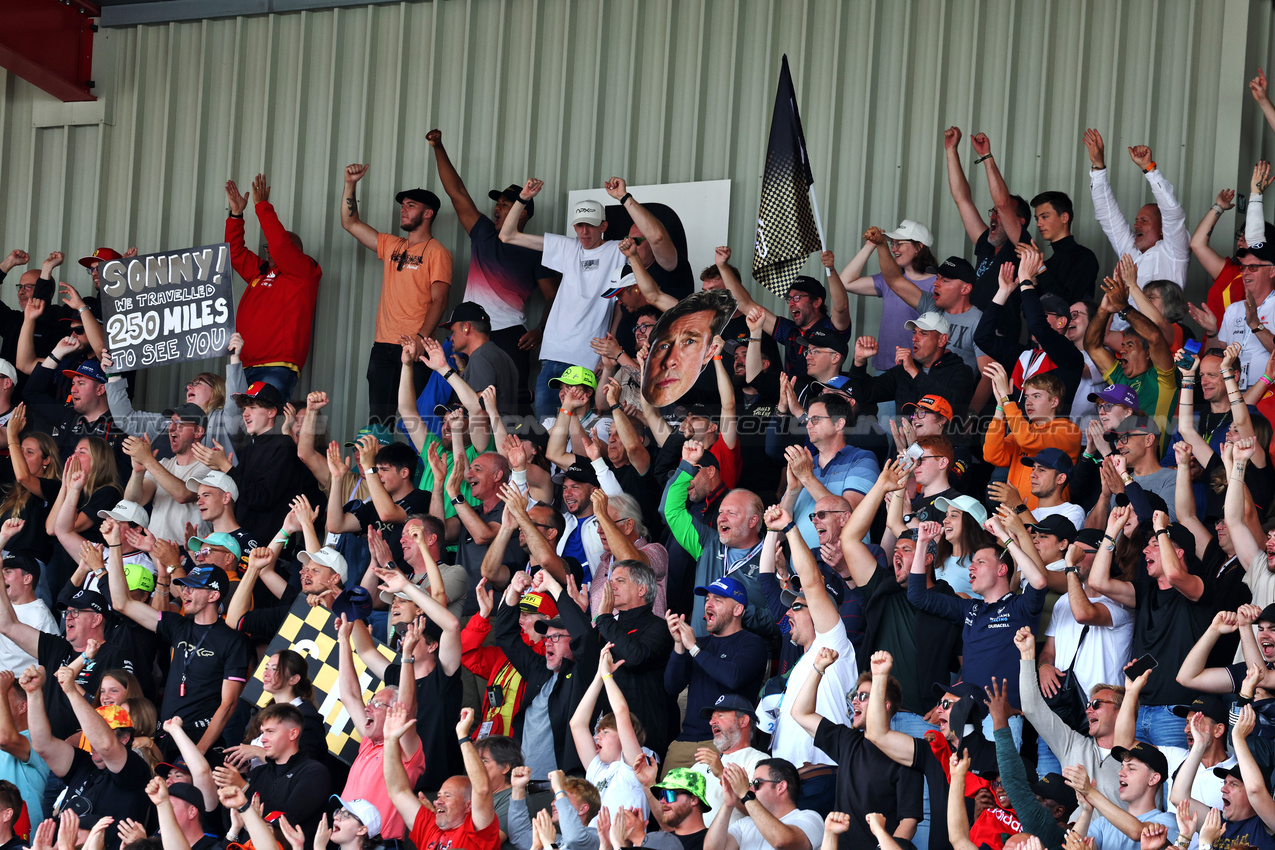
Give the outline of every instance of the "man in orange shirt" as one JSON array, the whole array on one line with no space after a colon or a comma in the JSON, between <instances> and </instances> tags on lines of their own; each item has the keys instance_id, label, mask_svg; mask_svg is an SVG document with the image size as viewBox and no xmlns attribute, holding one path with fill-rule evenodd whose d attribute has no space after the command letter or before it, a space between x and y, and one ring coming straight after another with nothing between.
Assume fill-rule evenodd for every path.
<instances>
[{"instance_id":1,"label":"man in orange shirt","mask_svg":"<svg viewBox=\"0 0 1275 850\"><path fill-rule=\"evenodd\" d=\"M391 426L395 416L402 350L399 339L432 336L447 305L452 276L452 255L432 234L432 226L440 206L440 199L432 192L418 188L399 192L395 200L400 206L400 226L408 236L399 237L379 232L360 219L355 196L355 186L368 172L369 164L352 164L345 168L341 218L341 225L365 247L376 252L384 265L381 293L377 311L375 338L368 365L370 423ZM415 386L424 386L426 376L418 366Z\"/></svg>"},{"instance_id":2,"label":"man in orange shirt","mask_svg":"<svg viewBox=\"0 0 1275 850\"><path fill-rule=\"evenodd\" d=\"M987 431L984 447L984 459L997 467L1008 467L1008 484L1018 491L1029 510L1037 507L1039 498L1031 493L1030 479L1032 469L1020 463L1020 457L1037 455L1043 449L1051 447L1064 451L1074 462L1079 457L1082 436L1079 427L1069 419L1056 415L1066 389L1063 381L1053 371L1037 373L1024 381L1022 408L1009 398L1012 389L1007 371L994 360L983 371L992 383L997 406L994 419Z\"/></svg>"}]
</instances>

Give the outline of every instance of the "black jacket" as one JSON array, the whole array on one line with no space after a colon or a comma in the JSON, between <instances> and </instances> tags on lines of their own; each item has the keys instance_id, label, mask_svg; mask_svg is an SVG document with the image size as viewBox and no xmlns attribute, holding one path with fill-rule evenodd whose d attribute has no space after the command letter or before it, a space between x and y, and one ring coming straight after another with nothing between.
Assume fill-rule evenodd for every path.
<instances>
[{"instance_id":1,"label":"black jacket","mask_svg":"<svg viewBox=\"0 0 1275 850\"><path fill-rule=\"evenodd\" d=\"M673 641L665 620L655 615L650 606L618 612L618 617L602 616L596 621L601 643L613 643L613 659L625 661L624 665L615 670L614 678L627 700L631 713L640 720L646 732L646 746L658 753L663 753L668 743L668 696L664 692L664 677L673 649Z\"/></svg>"},{"instance_id":2,"label":"black jacket","mask_svg":"<svg viewBox=\"0 0 1275 850\"><path fill-rule=\"evenodd\" d=\"M259 792L266 812L281 811L286 814L290 822L304 830L308 841L312 841L320 818L325 812L332 788L329 772L323 764L298 752L284 766L268 760L248 773L246 777L250 786L246 793L249 799Z\"/></svg>"},{"instance_id":3,"label":"black jacket","mask_svg":"<svg viewBox=\"0 0 1275 850\"><path fill-rule=\"evenodd\" d=\"M918 368L918 375L914 378L899 364L876 376L869 375L866 366L853 365L849 372L856 399L874 404L885 401L896 401L900 409L907 404L916 402L928 394L940 395L950 403L957 419L963 419L967 413L977 381L974 371L954 351L946 350L927 370Z\"/></svg>"},{"instance_id":4,"label":"black jacket","mask_svg":"<svg viewBox=\"0 0 1275 850\"><path fill-rule=\"evenodd\" d=\"M247 437L239 452L239 462L229 473L240 490L235 506L236 519L258 540L268 540L276 534L290 509L290 502L298 495L304 493L313 501L322 497L317 484L308 468L298 459L296 446L291 437L275 432Z\"/></svg>"},{"instance_id":5,"label":"black jacket","mask_svg":"<svg viewBox=\"0 0 1275 850\"><path fill-rule=\"evenodd\" d=\"M548 710L554 734L554 747L557 766L567 774L582 776L588 763L576 751L569 728L569 721L596 673L600 649L597 634L586 615L564 591L556 599L559 615L571 636L570 644L574 660L564 660L549 700ZM533 744L522 739L522 728L527 708L540 690L552 677L552 672L546 667L545 658L533 650L522 640L518 607L505 605L502 599L493 619L491 637L525 681L526 688L519 713L514 720L516 734L525 749ZM594 755L588 752L587 759L591 761Z\"/></svg>"},{"instance_id":6,"label":"black jacket","mask_svg":"<svg viewBox=\"0 0 1275 850\"><path fill-rule=\"evenodd\" d=\"M1022 310L1030 332L1054 365L1054 373L1064 382L1065 390L1059 409L1059 415L1068 415L1084 366L1083 356L1073 343L1049 325L1037 292L1033 289L1020 289L1022 296ZM1012 374L1017 358L1027 349L1015 340L1011 340L997 333L1008 307L991 302L984 311L975 332L974 341L981 350L999 362ZM1022 403L1022 390L1016 390L1012 399Z\"/></svg>"}]
</instances>

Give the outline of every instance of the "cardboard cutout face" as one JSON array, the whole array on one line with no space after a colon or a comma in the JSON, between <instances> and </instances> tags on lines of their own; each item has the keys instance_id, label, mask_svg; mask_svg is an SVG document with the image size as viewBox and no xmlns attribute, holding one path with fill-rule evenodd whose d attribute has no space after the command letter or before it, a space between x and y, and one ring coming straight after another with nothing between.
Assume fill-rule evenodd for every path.
<instances>
[{"instance_id":1,"label":"cardboard cutout face","mask_svg":"<svg viewBox=\"0 0 1275 850\"><path fill-rule=\"evenodd\" d=\"M649 335L649 350L644 368L642 391L644 399L654 407L661 408L676 402L689 391L713 357L721 354L723 345L720 335L736 308L735 299L725 290L700 290L688 296L662 315Z\"/></svg>"}]
</instances>

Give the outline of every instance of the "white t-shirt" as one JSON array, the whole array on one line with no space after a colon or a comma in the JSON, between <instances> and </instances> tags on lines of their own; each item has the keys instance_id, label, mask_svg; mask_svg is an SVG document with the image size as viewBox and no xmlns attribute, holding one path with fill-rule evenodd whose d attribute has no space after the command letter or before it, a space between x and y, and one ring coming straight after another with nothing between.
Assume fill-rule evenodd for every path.
<instances>
[{"instance_id":1,"label":"white t-shirt","mask_svg":"<svg viewBox=\"0 0 1275 850\"><path fill-rule=\"evenodd\" d=\"M816 811L795 809L778 819L781 823L798 828L809 838L811 848L818 848L822 844L824 828L823 820ZM762 837L760 830L750 818L742 818L729 826L729 833L738 843L740 850L773 850L772 846Z\"/></svg>"},{"instance_id":2,"label":"white t-shirt","mask_svg":"<svg viewBox=\"0 0 1275 850\"><path fill-rule=\"evenodd\" d=\"M1031 511L1038 522L1051 515L1060 515L1072 522L1077 529L1082 529L1086 518L1086 514L1082 507L1074 503L1066 502L1059 505L1047 507L1039 506Z\"/></svg>"},{"instance_id":3,"label":"white t-shirt","mask_svg":"<svg viewBox=\"0 0 1275 850\"><path fill-rule=\"evenodd\" d=\"M849 726L851 722L848 711L849 697L856 685L859 673L854 649L848 638L843 621L838 619L836 626L827 632L817 634L811 646L795 664L789 676L772 741L772 756L786 759L799 769L805 763L835 765L835 760L814 745L812 736L791 717L792 705L807 679L814 671L814 660L821 648L828 647L839 652L838 660L827 669L817 691L816 713L833 723Z\"/></svg>"},{"instance_id":4,"label":"white t-shirt","mask_svg":"<svg viewBox=\"0 0 1275 850\"><path fill-rule=\"evenodd\" d=\"M1214 768L1228 769L1235 766L1237 762L1233 755L1211 767L1200 766L1196 773L1191 790L1191 797L1201 802L1204 806L1221 810L1222 806L1221 790L1224 782L1213 773ZM1169 746L1158 747L1165 757L1169 768L1169 776L1175 778L1189 751L1187 749ZM1172 789L1172 778L1164 784L1166 789Z\"/></svg>"},{"instance_id":5,"label":"white t-shirt","mask_svg":"<svg viewBox=\"0 0 1275 850\"><path fill-rule=\"evenodd\" d=\"M1085 368L1082 372L1071 406L1071 420L1076 422L1082 434L1085 434L1089 422L1097 418L1096 403L1088 400L1088 396L1103 388L1105 384L1101 377L1101 373L1087 353L1082 351Z\"/></svg>"},{"instance_id":6,"label":"white t-shirt","mask_svg":"<svg viewBox=\"0 0 1275 850\"><path fill-rule=\"evenodd\" d=\"M1094 685L1101 683L1123 683L1123 669L1129 658L1133 629L1134 612L1113 600L1101 595L1088 596L1093 603L1104 606L1111 615L1112 623L1110 627L1091 626L1080 644L1080 636L1085 627L1077 622L1071 609L1068 595L1063 595L1055 603L1046 635L1055 638L1055 667L1064 672L1076 657L1074 672L1077 684L1087 696Z\"/></svg>"},{"instance_id":7,"label":"white t-shirt","mask_svg":"<svg viewBox=\"0 0 1275 850\"><path fill-rule=\"evenodd\" d=\"M1217 339L1224 344L1236 342L1242 345L1238 363L1240 374L1236 377L1241 390L1245 390L1258 380L1264 371L1269 355L1257 337L1249 328L1247 321L1246 302L1242 300L1233 303L1226 308L1219 324ZM1257 308L1259 323L1269 329L1275 329L1275 293L1271 293Z\"/></svg>"},{"instance_id":8,"label":"white t-shirt","mask_svg":"<svg viewBox=\"0 0 1275 850\"><path fill-rule=\"evenodd\" d=\"M16 604L12 606L19 621L40 631L56 635L60 634L59 624L43 601L38 599L30 603ZM23 651L20 646L6 636L0 636L0 669L11 671L19 675L29 666L37 665L39 660Z\"/></svg>"},{"instance_id":9,"label":"white t-shirt","mask_svg":"<svg viewBox=\"0 0 1275 850\"><path fill-rule=\"evenodd\" d=\"M162 487L151 473L147 471L145 479L156 482L156 490L150 509L150 524L148 528L158 539L186 541L187 537L185 533L185 524L189 522L197 526L200 521L200 514L195 500L185 504L178 502ZM171 457L160 461L161 466L184 482L193 477L201 477L210 470L202 463L197 461L188 465L178 465L176 459Z\"/></svg>"},{"instance_id":10,"label":"white t-shirt","mask_svg":"<svg viewBox=\"0 0 1275 850\"><path fill-rule=\"evenodd\" d=\"M634 771L622 758L610 763L603 763L596 754L586 770L586 779L597 788L601 798L601 806L612 812L617 812L619 807L635 807L641 810L644 817L649 818L650 811L644 786L638 780Z\"/></svg>"},{"instance_id":11,"label":"white t-shirt","mask_svg":"<svg viewBox=\"0 0 1275 850\"><path fill-rule=\"evenodd\" d=\"M544 332L539 359L559 361L595 370L599 358L590 345L591 339L604 336L609 329L614 301L602 297L613 272L626 262L617 241L608 241L591 250L584 249L577 238L547 233L544 237L543 266L563 273Z\"/></svg>"},{"instance_id":12,"label":"white t-shirt","mask_svg":"<svg viewBox=\"0 0 1275 850\"><path fill-rule=\"evenodd\" d=\"M706 827L711 825L714 818L722 809L723 804L722 799L721 780L713 774L708 765L697 763L689 769L705 776L706 782L706 798L712 809L702 815ZM768 753L748 746L740 750L721 756L722 765L735 764L742 768L751 779L758 762L770 757ZM732 824L746 817L736 809L731 809Z\"/></svg>"}]
</instances>

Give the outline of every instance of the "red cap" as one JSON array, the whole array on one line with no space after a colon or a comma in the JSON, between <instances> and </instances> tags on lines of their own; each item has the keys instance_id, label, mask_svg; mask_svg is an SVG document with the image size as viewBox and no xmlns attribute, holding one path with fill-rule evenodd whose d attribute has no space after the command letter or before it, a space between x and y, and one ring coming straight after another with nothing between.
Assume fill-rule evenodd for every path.
<instances>
[{"instance_id":1,"label":"red cap","mask_svg":"<svg viewBox=\"0 0 1275 850\"><path fill-rule=\"evenodd\" d=\"M80 259L78 263L87 268L91 268L93 264L100 262L112 260L122 259L123 255L108 247L100 247L94 251L91 255Z\"/></svg>"},{"instance_id":2,"label":"red cap","mask_svg":"<svg viewBox=\"0 0 1275 850\"><path fill-rule=\"evenodd\" d=\"M537 613L545 615L551 619L556 618L559 613L554 599L546 593L538 591L530 591L523 594L520 600L519 607L520 611L531 613Z\"/></svg>"}]
</instances>

